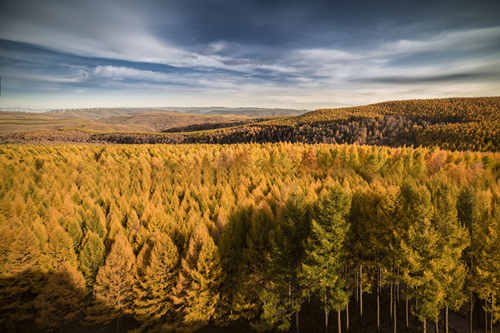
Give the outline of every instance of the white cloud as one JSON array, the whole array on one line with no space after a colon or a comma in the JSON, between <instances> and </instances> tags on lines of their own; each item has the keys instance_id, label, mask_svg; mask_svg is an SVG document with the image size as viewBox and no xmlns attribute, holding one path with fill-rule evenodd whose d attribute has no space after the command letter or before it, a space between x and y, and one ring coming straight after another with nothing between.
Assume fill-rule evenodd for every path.
<instances>
[{"instance_id":1,"label":"white cloud","mask_svg":"<svg viewBox=\"0 0 500 333\"><path fill-rule=\"evenodd\" d=\"M59 71L51 73L38 72L34 71L23 71L7 69L2 71L2 75L7 78L30 81L36 81L56 83L77 83L85 81L89 76L88 71L84 69L80 68L74 68L68 67L68 69L63 72Z\"/></svg>"},{"instance_id":2,"label":"white cloud","mask_svg":"<svg viewBox=\"0 0 500 333\"><path fill-rule=\"evenodd\" d=\"M375 51L374 55L385 55L410 54L424 52L433 52L446 50L446 51L462 49L473 49L481 47L494 45L500 41L500 27L492 27L488 28L483 28L467 30L444 32L426 40L401 40L384 44L379 50Z\"/></svg>"},{"instance_id":3,"label":"white cloud","mask_svg":"<svg viewBox=\"0 0 500 333\"><path fill-rule=\"evenodd\" d=\"M403 87L389 83L362 83L367 79L393 75L419 78L434 75L448 75L467 71L492 70L500 67L499 54L490 54L489 57L449 60L430 59L429 64L394 65L394 59L427 52L475 50L487 46L497 45L500 40L500 27L444 32L427 39L390 41L373 48L348 49L321 47L295 49L276 57L272 51L264 56L251 56L255 46L235 44L222 40L199 46L203 51L194 51L157 36L145 18L129 9L107 8L105 3L101 12L87 11L83 1L80 8L66 8L62 4L56 13L43 12L44 4L39 4L40 17L53 17L53 23L33 16L17 18L6 17L0 30L0 38L35 44L51 49L81 56L163 64L194 69L190 71L161 72L122 66L93 66L88 69L68 68L52 73L22 70L4 73L21 80L57 83L43 89L54 89L54 94L44 97L43 104L57 107L67 103L88 105L90 99L95 106L138 105L173 105L281 106L314 108L348 104L362 104L395 98L436 97L478 95L496 95L500 89L499 82L450 83L445 86L436 83L418 84ZM96 78L99 85L84 91L78 90L78 98L70 91L58 90L61 83L77 83ZM0 56L19 57L8 50L0 50ZM221 73L218 69L231 70L237 73ZM27 59L41 62L41 59Z\"/></svg>"},{"instance_id":4,"label":"white cloud","mask_svg":"<svg viewBox=\"0 0 500 333\"><path fill-rule=\"evenodd\" d=\"M113 66L98 66L94 69L93 74L99 77L111 79L116 80L133 79L138 80L144 80L158 82L167 82L172 79L168 74L157 72L152 71L140 70L134 68Z\"/></svg>"}]
</instances>

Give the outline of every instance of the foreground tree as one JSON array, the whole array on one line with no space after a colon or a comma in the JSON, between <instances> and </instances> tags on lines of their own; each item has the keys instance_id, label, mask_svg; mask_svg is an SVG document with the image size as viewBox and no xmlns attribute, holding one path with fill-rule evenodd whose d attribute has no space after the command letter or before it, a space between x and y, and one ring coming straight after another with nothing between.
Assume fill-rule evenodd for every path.
<instances>
[{"instance_id":1,"label":"foreground tree","mask_svg":"<svg viewBox=\"0 0 500 333\"><path fill-rule=\"evenodd\" d=\"M483 205L477 224L476 236L477 242L482 245L477 246L478 250L475 257L474 275L476 279L475 284L477 293L479 297L483 302L483 309L485 312L485 331L493 332L493 324L500 319L500 304L498 303L500 298L500 198L492 195L488 192L481 194L480 198Z\"/></svg>"},{"instance_id":2,"label":"foreground tree","mask_svg":"<svg viewBox=\"0 0 500 333\"><path fill-rule=\"evenodd\" d=\"M133 301L135 297L134 291L136 271L136 260L132 248L125 235L121 233L116 236L110 252L107 257L104 265L99 269L94 287L95 302L94 306L90 309L89 319L98 322L109 322L114 319L117 319L116 325L118 331L120 318L124 316L132 313L133 305Z\"/></svg>"},{"instance_id":3,"label":"foreground tree","mask_svg":"<svg viewBox=\"0 0 500 333\"><path fill-rule=\"evenodd\" d=\"M179 261L177 248L168 235L161 233L157 233L144 245L138 257L138 269L137 284L135 288L136 294L136 298L134 302L134 311L138 319L150 325L168 322L174 318L174 306L172 296L173 290L177 282L178 266Z\"/></svg>"},{"instance_id":4,"label":"foreground tree","mask_svg":"<svg viewBox=\"0 0 500 333\"><path fill-rule=\"evenodd\" d=\"M28 227L11 220L11 225L4 223L0 227L0 324L7 326L26 320L32 319L34 312L34 295L38 294L43 285L42 275L39 271L40 267L39 262L42 256L39 241L33 232Z\"/></svg>"},{"instance_id":5,"label":"foreground tree","mask_svg":"<svg viewBox=\"0 0 500 333\"><path fill-rule=\"evenodd\" d=\"M84 276L88 286L92 286L94 284L97 273L99 268L104 264L105 252L105 247L99 235L89 230L85 238L83 243L83 247L79 255L80 270L81 270Z\"/></svg>"},{"instance_id":6,"label":"foreground tree","mask_svg":"<svg viewBox=\"0 0 500 333\"><path fill-rule=\"evenodd\" d=\"M439 247L440 235L431 221L432 213L432 206L428 190L422 186L418 187L411 184L402 185L397 207L397 215L408 217L408 229L401 239L400 250L401 279L409 288L409 293L417 302L415 313L424 326L424 333L426 332L426 324L429 319L437 325L439 314L444 305L445 292L438 275L441 266L445 264L445 260ZM395 310L394 317L398 316Z\"/></svg>"},{"instance_id":7,"label":"foreground tree","mask_svg":"<svg viewBox=\"0 0 500 333\"><path fill-rule=\"evenodd\" d=\"M344 243L349 226L346 220L350 205L350 197L340 186L336 186L326 192L314 207L314 217L312 221L310 234L306 241L305 257L302 266L302 277L304 285L311 289L319 298L323 307L325 319L325 332L328 332L328 319L330 310L336 310L338 314L345 308L349 297L346 291L346 282L343 274L345 250ZM337 331L341 332L341 324L339 319Z\"/></svg>"},{"instance_id":8,"label":"foreground tree","mask_svg":"<svg viewBox=\"0 0 500 333\"><path fill-rule=\"evenodd\" d=\"M222 275L220 260L216 245L213 240L204 224L199 224L194 231L189 240L189 244L187 252L185 256L181 261L181 269L175 289L173 298L184 325L193 328L204 326L213 319L220 296L220 287Z\"/></svg>"},{"instance_id":9,"label":"foreground tree","mask_svg":"<svg viewBox=\"0 0 500 333\"><path fill-rule=\"evenodd\" d=\"M466 228L460 224L457 217L457 213L455 197L450 186L446 184L438 184L437 188L433 196L434 213L432 219L433 224L436 228L440 237L438 246L441 252L442 259L440 262L440 267L435 271L444 290L445 320L445 333L448 333L448 313L449 308L458 312L462 305L466 300L466 296L463 290L467 272L463 254L464 249L468 247L470 242L468 233Z\"/></svg>"},{"instance_id":10,"label":"foreground tree","mask_svg":"<svg viewBox=\"0 0 500 333\"><path fill-rule=\"evenodd\" d=\"M310 221L310 211L302 195L294 195L280 208L280 213L274 229L270 231L270 251L266 257L266 269L263 276L267 282L259 292L259 298L263 305L263 310L260 318L260 322L255 325L256 329L265 330L275 328L286 330L290 329L295 316L295 328L298 333L300 328L299 314L304 294L301 291L301 266L304 255L304 246L303 242L308 232Z\"/></svg>"}]
</instances>

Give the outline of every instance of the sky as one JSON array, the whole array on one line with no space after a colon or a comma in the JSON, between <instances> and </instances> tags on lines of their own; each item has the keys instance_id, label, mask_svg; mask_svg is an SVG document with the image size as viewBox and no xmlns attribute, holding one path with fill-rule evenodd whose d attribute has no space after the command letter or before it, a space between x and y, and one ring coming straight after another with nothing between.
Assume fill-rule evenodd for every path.
<instances>
[{"instance_id":1,"label":"sky","mask_svg":"<svg viewBox=\"0 0 500 333\"><path fill-rule=\"evenodd\" d=\"M70 0L17 0L0 2L0 74L2 81L0 108L164 107L169 106L244 106L310 109L364 104L399 99L500 95L500 0L409 1L258 0L182 0L144 1Z\"/></svg>"}]
</instances>

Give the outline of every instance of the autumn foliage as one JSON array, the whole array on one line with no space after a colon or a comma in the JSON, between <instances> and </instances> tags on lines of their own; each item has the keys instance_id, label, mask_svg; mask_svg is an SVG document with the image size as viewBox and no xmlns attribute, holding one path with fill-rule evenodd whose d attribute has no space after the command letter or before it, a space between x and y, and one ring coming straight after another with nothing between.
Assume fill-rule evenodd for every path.
<instances>
[{"instance_id":1,"label":"autumn foliage","mask_svg":"<svg viewBox=\"0 0 500 333\"><path fill-rule=\"evenodd\" d=\"M499 153L460 152L423 148L385 148L374 146L281 143L277 144L201 145L52 145L5 145L0 147L0 327L11 328L30 321L47 331L71 324L120 324L119 318L134 318L143 330L172 328L192 330L208 325L228 325L243 321L258 330L295 330L301 327L301 317L307 306L316 307L323 317L321 324L339 331L349 327L348 311L359 313L361 320L368 313L377 313L378 321L399 329L409 326L440 325L440 318L450 311L466 314L485 313L488 328L500 319L500 157ZM368 308L365 295L379 295Z\"/></svg>"}]
</instances>

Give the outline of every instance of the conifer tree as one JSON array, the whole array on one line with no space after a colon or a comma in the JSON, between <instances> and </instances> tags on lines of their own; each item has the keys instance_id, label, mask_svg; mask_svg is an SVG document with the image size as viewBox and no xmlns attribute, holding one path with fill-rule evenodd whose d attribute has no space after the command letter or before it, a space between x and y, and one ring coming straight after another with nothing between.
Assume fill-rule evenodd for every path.
<instances>
[{"instance_id":1,"label":"conifer tree","mask_svg":"<svg viewBox=\"0 0 500 333\"><path fill-rule=\"evenodd\" d=\"M300 280L302 262L304 254L304 240L307 236L311 216L309 207L305 202L303 196L294 194L285 204L282 208L276 224L269 235L270 243L270 251L266 257L266 267L264 277L268 283L259 293L260 301L264 304L277 300L276 307L266 306L261 316L261 322L256 324L259 329L266 329L272 327L276 327L281 330L288 330L292 324L292 317L295 316L295 328L298 333L300 327L299 316L303 295Z\"/></svg>"},{"instance_id":2,"label":"conifer tree","mask_svg":"<svg viewBox=\"0 0 500 333\"><path fill-rule=\"evenodd\" d=\"M204 224L199 224L194 231L189 240L189 244L186 255L181 261L181 270L178 279L177 285L174 291L174 301L182 315L181 321L187 326L192 327L200 327L214 319L215 312L220 296L220 287L222 275L220 260L216 246L207 229Z\"/></svg>"},{"instance_id":3,"label":"conifer tree","mask_svg":"<svg viewBox=\"0 0 500 333\"><path fill-rule=\"evenodd\" d=\"M171 321L173 317L174 304L172 298L173 290L177 281L178 271L178 252L176 247L168 235L160 233L156 233L143 247L138 257L137 283L135 289L137 295L134 302L135 308L135 313L140 320L150 324Z\"/></svg>"},{"instance_id":4,"label":"conifer tree","mask_svg":"<svg viewBox=\"0 0 500 333\"><path fill-rule=\"evenodd\" d=\"M473 332L473 315L475 299L474 295L475 291L475 261L476 251L478 244L477 242L476 225L479 220L480 215L477 194L471 187L464 187L461 191L457 199L457 216L460 223L467 228L469 235L470 242L468 247L464 250L464 257L466 261L467 269L468 273L466 279L465 288L468 294L469 302L469 309L468 313L469 323L469 332Z\"/></svg>"},{"instance_id":5,"label":"conifer tree","mask_svg":"<svg viewBox=\"0 0 500 333\"><path fill-rule=\"evenodd\" d=\"M105 261L105 265L99 269L94 286L95 303L88 318L97 322L108 322L118 317L117 326L119 326L120 317L131 313L133 307L135 279L136 273L136 259L133 253L132 248L126 237L121 233L116 236L110 252Z\"/></svg>"},{"instance_id":6,"label":"conifer tree","mask_svg":"<svg viewBox=\"0 0 500 333\"><path fill-rule=\"evenodd\" d=\"M230 321L237 320L241 317L251 319L255 312L256 303L250 300L252 295L249 291L255 288L249 286L253 281L250 267L254 262L251 256L246 256L244 251L248 251L247 242L249 235L249 230L254 213L253 209L245 207L239 210L232 215L222 232L219 248L221 256L221 263L223 270L223 278L220 304L218 317L222 318L225 317ZM260 227L260 235L266 234L266 230Z\"/></svg>"},{"instance_id":7,"label":"conifer tree","mask_svg":"<svg viewBox=\"0 0 500 333\"><path fill-rule=\"evenodd\" d=\"M445 332L448 333L448 308L457 311L461 308L466 296L463 291L466 275L466 268L465 263L462 258L464 249L469 245L469 235L465 227L460 225L458 221L457 214L456 203L450 186L446 184L439 184L434 199L434 213L432 221L440 236L439 243L442 258L441 265L436 272L445 293Z\"/></svg>"},{"instance_id":8,"label":"conifer tree","mask_svg":"<svg viewBox=\"0 0 500 333\"><path fill-rule=\"evenodd\" d=\"M302 266L302 282L318 296L322 304L325 317L325 331L328 331L328 317L331 310L339 311L345 308L348 299L343 274L345 249L344 244L348 228L348 224L345 217L348 213L350 205L350 197L337 185L325 194L314 207L314 217L311 223L311 230L306 242L306 252L304 262Z\"/></svg>"},{"instance_id":9,"label":"conifer tree","mask_svg":"<svg viewBox=\"0 0 500 333\"><path fill-rule=\"evenodd\" d=\"M69 235L62 227L62 226L55 221L50 221L47 229L49 238L48 239L48 244L47 251L50 258L51 258L50 269L57 269L59 265L67 262L75 266L77 265L77 259L74 250L73 240Z\"/></svg>"},{"instance_id":10,"label":"conifer tree","mask_svg":"<svg viewBox=\"0 0 500 333\"><path fill-rule=\"evenodd\" d=\"M104 263L105 251L105 247L100 237L95 233L89 230L83 242L83 246L79 256L80 269L84 276L88 286L92 286L95 280L98 270Z\"/></svg>"},{"instance_id":11,"label":"conifer tree","mask_svg":"<svg viewBox=\"0 0 500 333\"><path fill-rule=\"evenodd\" d=\"M0 225L0 324L7 325L19 321L27 320L33 318L34 308L34 297L40 290L42 280L40 275L35 272L39 269L40 251L39 242L33 232L27 227L13 220L8 224Z\"/></svg>"},{"instance_id":12,"label":"conifer tree","mask_svg":"<svg viewBox=\"0 0 500 333\"><path fill-rule=\"evenodd\" d=\"M407 222L408 229L401 239L400 251L401 280L410 288L409 292L417 301L416 314L419 320L425 323L430 320L437 324L438 316L445 303L445 290L439 278L439 269L446 261L439 247L440 235L431 221L432 213L432 208L429 191L424 187L408 184L404 184L401 189L395 215L409 218ZM398 316L395 311L394 317Z\"/></svg>"},{"instance_id":13,"label":"conifer tree","mask_svg":"<svg viewBox=\"0 0 500 333\"><path fill-rule=\"evenodd\" d=\"M493 323L500 320L500 304L498 303L500 298L500 199L488 193L484 193L481 197L484 207L482 207L479 218L477 222L476 236L477 242L481 244L478 248L474 269L475 285L479 297L484 303L483 309L487 313L485 330L489 330L487 326L489 321L490 331L492 331Z\"/></svg>"}]
</instances>

